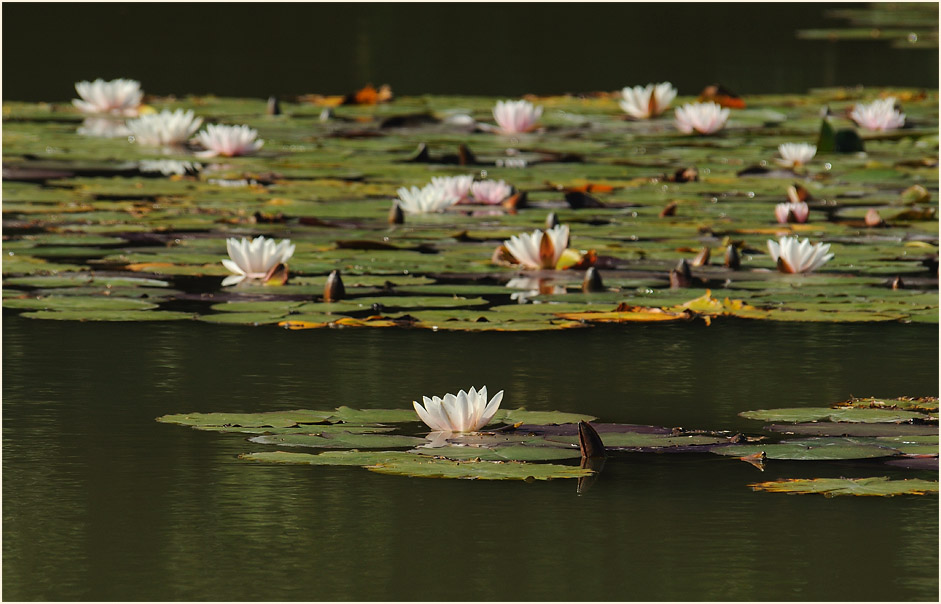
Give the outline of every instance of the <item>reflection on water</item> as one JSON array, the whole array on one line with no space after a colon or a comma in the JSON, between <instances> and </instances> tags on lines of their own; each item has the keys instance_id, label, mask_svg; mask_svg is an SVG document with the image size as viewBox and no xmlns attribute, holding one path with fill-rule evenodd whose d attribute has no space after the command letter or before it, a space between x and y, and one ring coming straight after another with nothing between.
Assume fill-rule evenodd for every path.
<instances>
[{"instance_id":1,"label":"reflection on water","mask_svg":"<svg viewBox=\"0 0 941 604\"><path fill-rule=\"evenodd\" d=\"M611 421L755 431L760 427L736 415L745 409L825 404L853 395L884 396L938 394L936 329L902 325L862 326L793 325L734 322L580 330L538 334L462 334L409 331L282 330L191 325L82 324L27 321L10 314L4 320L3 427L3 595L4 599L155 600L479 600L790 600L930 599L938 593L937 497L835 499L750 492L747 483L784 477L902 475L874 462L837 464L769 463L764 474L744 463L715 456L623 455L610 458L591 489L577 496L575 480L532 484L418 479L373 474L357 468L265 466L239 462L236 454L261 448L240 435L200 432L152 421L161 414L191 411L258 411L297 408L406 407L418 396L483 385L506 390L506 406L593 413ZM859 562L863 555L878 558L879 574Z\"/></svg>"}]
</instances>

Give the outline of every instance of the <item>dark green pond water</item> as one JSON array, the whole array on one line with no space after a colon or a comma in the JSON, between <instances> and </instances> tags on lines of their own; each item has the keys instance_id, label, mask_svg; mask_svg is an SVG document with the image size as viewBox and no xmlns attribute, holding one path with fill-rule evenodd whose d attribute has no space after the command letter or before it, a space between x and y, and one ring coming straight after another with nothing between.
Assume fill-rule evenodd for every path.
<instances>
[{"instance_id":1,"label":"dark green pond water","mask_svg":"<svg viewBox=\"0 0 941 604\"><path fill-rule=\"evenodd\" d=\"M769 463L764 473L736 460L709 455L622 455L611 458L591 490L579 496L571 479L532 483L418 479L375 474L358 468L266 466L240 462L237 453L266 449L237 435L201 432L153 421L160 414L194 411L263 411L298 408L407 407L418 396L480 385L506 390L505 406L592 413L603 420L759 432L762 424L737 417L745 409L826 405L851 396L938 395L937 327L908 325L802 325L761 322L643 326L548 333L465 334L378 330L283 331L276 328L231 328L198 324L94 324L30 321L5 312L3 331L3 596L4 600L930 600L938 596L938 497L832 498L751 492L748 483L779 478L838 476L937 477L869 462Z\"/></svg>"},{"instance_id":2,"label":"dark green pond water","mask_svg":"<svg viewBox=\"0 0 941 604\"><path fill-rule=\"evenodd\" d=\"M798 30L851 27L847 19L830 16L829 11L865 7L861 4L789 3L545 3L235 4L193 3L173 7L157 3L57 4L24 3L4 5L4 93L7 100L58 101L73 98L72 83L84 79L126 77L139 79L147 93L262 97L316 92L342 95L366 84L390 84L396 93L405 95L436 94L522 95L621 89L625 86L670 80L683 95L696 94L705 86L718 81L740 94L793 93L824 86L938 86L938 49L894 48L886 40L799 40Z\"/></svg>"}]
</instances>

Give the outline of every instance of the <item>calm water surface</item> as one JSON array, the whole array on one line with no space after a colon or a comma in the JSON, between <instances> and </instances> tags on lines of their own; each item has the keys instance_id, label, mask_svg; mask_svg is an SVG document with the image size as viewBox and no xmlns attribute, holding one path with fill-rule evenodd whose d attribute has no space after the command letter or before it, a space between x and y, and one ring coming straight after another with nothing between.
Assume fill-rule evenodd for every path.
<instances>
[{"instance_id":1,"label":"calm water surface","mask_svg":"<svg viewBox=\"0 0 941 604\"><path fill-rule=\"evenodd\" d=\"M897 472L878 463L771 463L764 474L738 461L707 455L624 455L610 459L592 490L578 497L573 480L527 483L415 479L380 475L356 468L263 466L237 461L237 453L265 449L238 436L200 432L152 421L161 414L194 411L262 411L297 408L402 407L418 396L482 384L506 390L505 405L591 413L609 421L757 431L761 425L737 417L739 411L757 408L822 405L850 396L938 395L937 328L910 325L846 326L737 323L583 330L537 334L455 334L405 331L283 330L188 324L91 324L31 321L6 313L3 328L3 595L5 600L932 600L938 597L938 497L828 498L754 493L747 483L784 477L933 475Z\"/></svg>"},{"instance_id":2,"label":"calm water surface","mask_svg":"<svg viewBox=\"0 0 941 604\"><path fill-rule=\"evenodd\" d=\"M129 77L141 80L145 92L157 94L215 94L223 96L286 97L303 93L348 93L366 84L389 84L400 95L443 94L521 95L620 89L624 86L671 80L682 95L696 95L707 85L718 81L740 94L797 93L819 86L895 86L938 87L938 50L894 49L888 41L798 40L796 32L803 29L848 27L848 21L826 15L835 8L860 8L865 4L805 3L630 3L250 3L165 5L158 3L6 3L3 12L4 99L62 101L74 98L73 83L82 79Z\"/></svg>"}]
</instances>

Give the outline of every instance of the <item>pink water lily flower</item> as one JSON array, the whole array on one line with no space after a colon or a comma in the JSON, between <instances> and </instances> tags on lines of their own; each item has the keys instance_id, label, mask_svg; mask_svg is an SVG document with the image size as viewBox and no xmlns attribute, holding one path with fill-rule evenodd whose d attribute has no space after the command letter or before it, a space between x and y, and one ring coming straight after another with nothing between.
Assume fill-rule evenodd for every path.
<instances>
[{"instance_id":1,"label":"pink water lily flower","mask_svg":"<svg viewBox=\"0 0 941 604\"><path fill-rule=\"evenodd\" d=\"M432 177L431 184L435 187L443 191L446 197L454 197L458 199L458 203L469 203L471 187L474 182L474 177L471 175L457 175L459 176L437 177Z\"/></svg>"},{"instance_id":2,"label":"pink water lily flower","mask_svg":"<svg viewBox=\"0 0 941 604\"><path fill-rule=\"evenodd\" d=\"M729 116L730 110L712 102L688 104L675 109L675 123L678 130L687 134L695 131L701 134L711 134L720 130L724 127Z\"/></svg>"},{"instance_id":3,"label":"pink water lily flower","mask_svg":"<svg viewBox=\"0 0 941 604\"><path fill-rule=\"evenodd\" d=\"M502 133L507 134L525 133L534 130L543 111L542 107L534 107L532 103L525 100L511 101L497 101L493 111L493 115Z\"/></svg>"},{"instance_id":4,"label":"pink water lily flower","mask_svg":"<svg viewBox=\"0 0 941 604\"><path fill-rule=\"evenodd\" d=\"M849 117L861 128L874 131L887 131L901 128L905 122L905 114L899 112L895 107L896 98L890 97L886 99L876 100L868 104L856 104Z\"/></svg>"},{"instance_id":5,"label":"pink water lily flower","mask_svg":"<svg viewBox=\"0 0 941 604\"><path fill-rule=\"evenodd\" d=\"M497 181L489 180L474 182L471 186L471 193L474 199L477 203L493 205L499 204L512 195L513 188L502 180Z\"/></svg>"},{"instance_id":6,"label":"pink water lily flower","mask_svg":"<svg viewBox=\"0 0 941 604\"><path fill-rule=\"evenodd\" d=\"M504 242L504 246L523 268L535 270L546 269L554 269L569 243L569 225L558 225L544 232L538 229L534 230L531 234L525 233L514 236Z\"/></svg>"},{"instance_id":7,"label":"pink water lily flower","mask_svg":"<svg viewBox=\"0 0 941 604\"><path fill-rule=\"evenodd\" d=\"M809 208L807 202L784 202L776 205L775 210L776 220L783 225L789 222L805 223L809 216Z\"/></svg>"},{"instance_id":8,"label":"pink water lily flower","mask_svg":"<svg viewBox=\"0 0 941 604\"><path fill-rule=\"evenodd\" d=\"M210 157L221 156L228 157L248 155L257 151L264 145L264 141L257 139L257 131L245 125L235 126L211 124L206 127L205 131L198 133L195 140L207 150L197 153L200 157Z\"/></svg>"},{"instance_id":9,"label":"pink water lily flower","mask_svg":"<svg viewBox=\"0 0 941 604\"><path fill-rule=\"evenodd\" d=\"M117 79L107 82L100 78L92 82L84 81L75 83L75 88L81 99L73 99L72 104L84 113L93 114L109 114L127 117L137 116L142 97L142 92L138 81L127 79Z\"/></svg>"},{"instance_id":10,"label":"pink water lily flower","mask_svg":"<svg viewBox=\"0 0 941 604\"><path fill-rule=\"evenodd\" d=\"M448 393L443 398L436 396L430 397L422 396L424 406L420 405L417 401L413 401L413 406L420 419L434 431L447 432L471 432L479 430L485 426L491 421L498 410L503 397L503 390L496 393L488 403L487 396L487 387L483 386L479 391L472 387L466 392L461 389L457 395Z\"/></svg>"},{"instance_id":11,"label":"pink water lily flower","mask_svg":"<svg viewBox=\"0 0 941 604\"><path fill-rule=\"evenodd\" d=\"M809 273L820 267L834 257L833 253L828 254L830 244L819 243L811 245L808 239L801 241L796 237L783 237L777 242L771 240L767 241L769 252L781 273Z\"/></svg>"},{"instance_id":12,"label":"pink water lily flower","mask_svg":"<svg viewBox=\"0 0 941 604\"><path fill-rule=\"evenodd\" d=\"M657 84L649 84L645 87L639 86L622 88L622 100L618 103L624 112L636 119L646 119L660 115L667 109L677 94L677 90L668 82Z\"/></svg>"}]
</instances>

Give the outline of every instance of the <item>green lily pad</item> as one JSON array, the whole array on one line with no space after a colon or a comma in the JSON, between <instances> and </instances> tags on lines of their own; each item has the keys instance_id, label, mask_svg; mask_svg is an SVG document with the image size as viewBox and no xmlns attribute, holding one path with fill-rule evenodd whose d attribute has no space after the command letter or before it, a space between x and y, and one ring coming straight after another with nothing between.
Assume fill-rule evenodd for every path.
<instances>
[{"instance_id":1,"label":"green lily pad","mask_svg":"<svg viewBox=\"0 0 941 604\"><path fill-rule=\"evenodd\" d=\"M663 434L620 432L606 433L601 437L606 449L619 449L640 451L657 450L678 447L684 447L714 445L728 442L725 438L701 435L686 435L674 436ZM573 436L552 436L548 440L560 442L578 443L578 438Z\"/></svg>"},{"instance_id":2,"label":"green lily pad","mask_svg":"<svg viewBox=\"0 0 941 604\"><path fill-rule=\"evenodd\" d=\"M174 311L148 310L65 310L61 311L49 310L42 310L38 311L22 313L21 317L50 320L89 321L124 322L159 321L192 320L193 314Z\"/></svg>"},{"instance_id":3,"label":"green lily pad","mask_svg":"<svg viewBox=\"0 0 941 604\"><path fill-rule=\"evenodd\" d=\"M254 325L275 324L285 319L286 313L254 312L219 312L221 313L201 315L197 317L197 320L208 323L225 324Z\"/></svg>"},{"instance_id":4,"label":"green lily pad","mask_svg":"<svg viewBox=\"0 0 941 604\"><path fill-rule=\"evenodd\" d=\"M791 441L775 444L754 444L719 446L711 448L712 452L720 455L740 457L761 453L765 454L767 459L811 461L863 459L893 456L899 454L895 449L877 446L847 438L812 438L798 441Z\"/></svg>"},{"instance_id":5,"label":"green lily pad","mask_svg":"<svg viewBox=\"0 0 941 604\"><path fill-rule=\"evenodd\" d=\"M400 435L374 434L355 434L351 432L341 432L324 432L320 434L288 434L264 435L251 438L251 442L262 444L299 447L332 448L382 448L413 447L423 443L425 439Z\"/></svg>"},{"instance_id":6,"label":"green lily pad","mask_svg":"<svg viewBox=\"0 0 941 604\"><path fill-rule=\"evenodd\" d=\"M101 311L148 310L156 308L156 304L136 299L105 297L77 296L49 296L40 298L19 298L3 300L3 308L9 308L56 311L74 311L79 312L88 310Z\"/></svg>"},{"instance_id":7,"label":"green lily pad","mask_svg":"<svg viewBox=\"0 0 941 604\"><path fill-rule=\"evenodd\" d=\"M893 423L909 422L913 420L925 420L928 416L922 413L900 410L860 408L784 408L780 409L748 411L739 414L743 418L775 422L800 422L823 421L876 423Z\"/></svg>"},{"instance_id":8,"label":"green lily pad","mask_svg":"<svg viewBox=\"0 0 941 604\"><path fill-rule=\"evenodd\" d=\"M400 459L407 460L414 458L413 454L401 451L367 451L345 450L343 451L327 451L317 454L300 453L279 451L273 452L258 452L239 455L240 459L257 462L282 464L361 466L369 466L381 463L391 463Z\"/></svg>"},{"instance_id":9,"label":"green lily pad","mask_svg":"<svg viewBox=\"0 0 941 604\"><path fill-rule=\"evenodd\" d=\"M401 409L353 409L345 406L341 406L336 409L330 417L330 421L339 421L351 423L391 423L416 422L420 420L413 408Z\"/></svg>"},{"instance_id":10,"label":"green lily pad","mask_svg":"<svg viewBox=\"0 0 941 604\"><path fill-rule=\"evenodd\" d=\"M883 423L857 423L821 421L814 422L787 424L772 424L763 428L770 431L791 434L826 436L856 436L860 437L877 436L909 436L916 437L928 435L938 435L939 431L938 425Z\"/></svg>"},{"instance_id":11,"label":"green lily pad","mask_svg":"<svg viewBox=\"0 0 941 604\"><path fill-rule=\"evenodd\" d=\"M555 411L528 411L523 408L513 409L502 409L497 412L494 417L494 421L501 421L508 424L515 424L521 422L527 424L574 424L580 421L592 421L598 418L589 415Z\"/></svg>"},{"instance_id":12,"label":"green lily pad","mask_svg":"<svg viewBox=\"0 0 941 604\"><path fill-rule=\"evenodd\" d=\"M325 423L333 415L333 411L294 410L286 411L255 413L193 413L165 415L157 418L157 422L170 423L191 426L197 428L210 427L268 427L272 428L297 426L301 424L314 424Z\"/></svg>"},{"instance_id":13,"label":"green lily pad","mask_svg":"<svg viewBox=\"0 0 941 604\"><path fill-rule=\"evenodd\" d=\"M95 286L105 288L111 288L124 286L143 287L169 287L169 283L165 281L154 279L130 277L102 276L87 272L80 273L62 273L57 275L47 276L15 277L4 280L4 285L21 287L44 288L68 288L78 286Z\"/></svg>"},{"instance_id":14,"label":"green lily pad","mask_svg":"<svg viewBox=\"0 0 941 604\"><path fill-rule=\"evenodd\" d=\"M592 475L593 471L573 466L506 461L460 461L413 456L413 460L403 458L370 466L366 468L377 473L426 478L445 478L495 480L522 480L527 481L563 478L580 478Z\"/></svg>"},{"instance_id":15,"label":"green lily pad","mask_svg":"<svg viewBox=\"0 0 941 604\"><path fill-rule=\"evenodd\" d=\"M547 480L555 478L577 478L590 476L593 471L572 466L504 461L460 461L431 458L406 452L381 451L377 452L354 451L327 451L316 455L285 452L266 452L243 454L240 459L265 463L321 465L357 465L379 473L430 478L450 478L496 480Z\"/></svg>"},{"instance_id":16,"label":"green lily pad","mask_svg":"<svg viewBox=\"0 0 941 604\"><path fill-rule=\"evenodd\" d=\"M754 491L779 492L794 494L821 494L828 497L848 495L857 496L874 496L889 497L901 495L921 495L938 492L938 482L915 479L891 480L887 477L873 477L856 479L842 478L788 479L757 483L749 485Z\"/></svg>"},{"instance_id":17,"label":"green lily pad","mask_svg":"<svg viewBox=\"0 0 941 604\"><path fill-rule=\"evenodd\" d=\"M581 453L577 449L541 446L530 446L519 444L492 448L484 447L452 446L414 449L410 452L420 455L445 458L453 460L472 460L476 459L492 461L547 461L564 459L579 458Z\"/></svg>"}]
</instances>

